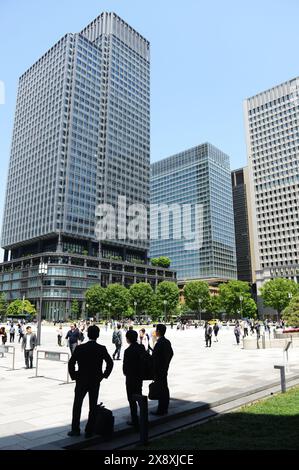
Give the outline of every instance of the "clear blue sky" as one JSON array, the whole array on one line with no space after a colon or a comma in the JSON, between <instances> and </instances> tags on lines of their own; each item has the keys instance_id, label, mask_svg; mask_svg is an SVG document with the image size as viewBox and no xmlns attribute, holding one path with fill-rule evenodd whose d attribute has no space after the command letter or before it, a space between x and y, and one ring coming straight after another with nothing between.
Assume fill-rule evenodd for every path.
<instances>
[{"instance_id":1,"label":"clear blue sky","mask_svg":"<svg viewBox=\"0 0 299 470\"><path fill-rule=\"evenodd\" d=\"M0 80L4 81L6 88L6 104L0 106L0 220L2 216L18 77L67 32L78 32L102 11L114 11L143 35L151 42L151 156L154 161L201 143L209 141L231 156L231 168L240 167L246 163L246 156L242 104L243 99L286 80L299 75L298 47L299 43L299 0L293 0L88 0L0 0Z\"/></svg>"}]
</instances>

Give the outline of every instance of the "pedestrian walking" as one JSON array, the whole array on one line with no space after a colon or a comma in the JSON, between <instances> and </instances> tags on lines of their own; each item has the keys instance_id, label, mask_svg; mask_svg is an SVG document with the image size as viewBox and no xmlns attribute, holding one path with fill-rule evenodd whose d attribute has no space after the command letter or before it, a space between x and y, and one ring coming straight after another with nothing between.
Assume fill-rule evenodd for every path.
<instances>
[{"instance_id":1,"label":"pedestrian walking","mask_svg":"<svg viewBox=\"0 0 299 470\"><path fill-rule=\"evenodd\" d=\"M128 330L126 333L126 339L129 346L125 350L123 364L123 372L126 377L126 386L127 396L130 408L131 416L131 420L126 423L137 428L139 423L137 412L137 405L136 401L133 397L134 394L142 395L142 354L145 354L145 350L143 345L137 343L138 335L136 331L132 330Z\"/></svg>"},{"instance_id":2,"label":"pedestrian walking","mask_svg":"<svg viewBox=\"0 0 299 470\"><path fill-rule=\"evenodd\" d=\"M18 324L18 334L19 336L18 343L20 343L24 335L24 329L22 325L23 324Z\"/></svg>"},{"instance_id":3,"label":"pedestrian walking","mask_svg":"<svg viewBox=\"0 0 299 470\"><path fill-rule=\"evenodd\" d=\"M68 339L68 343L71 353L72 354L73 354L76 347L79 343L80 334L79 330L76 326L76 324L71 324L70 327L70 329L67 334L65 338L67 341Z\"/></svg>"},{"instance_id":4,"label":"pedestrian walking","mask_svg":"<svg viewBox=\"0 0 299 470\"><path fill-rule=\"evenodd\" d=\"M117 325L117 329L113 332L112 338L112 342L115 346L116 349L115 350L112 356L113 358L113 360L120 360L120 353L122 345L122 339L121 324L118 323ZM116 355L117 357L117 358L115 357Z\"/></svg>"},{"instance_id":5,"label":"pedestrian walking","mask_svg":"<svg viewBox=\"0 0 299 470\"><path fill-rule=\"evenodd\" d=\"M241 344L240 343L241 330L238 322L237 322L234 328L234 332L236 339L237 345Z\"/></svg>"},{"instance_id":6,"label":"pedestrian walking","mask_svg":"<svg viewBox=\"0 0 299 470\"><path fill-rule=\"evenodd\" d=\"M31 368L33 368L33 352L37 345L37 339L36 334L32 332L32 328L29 326L26 327L26 332L22 339L22 349L24 350L25 364L26 369Z\"/></svg>"},{"instance_id":7,"label":"pedestrian walking","mask_svg":"<svg viewBox=\"0 0 299 470\"><path fill-rule=\"evenodd\" d=\"M62 346L63 330L62 325L60 324L57 330L57 338L58 346Z\"/></svg>"},{"instance_id":8,"label":"pedestrian walking","mask_svg":"<svg viewBox=\"0 0 299 470\"><path fill-rule=\"evenodd\" d=\"M88 438L93 435L96 421L96 410L101 380L108 378L113 368L113 362L107 351L106 347L97 343L98 338L101 330L95 325L90 325L87 330L88 341L76 347L69 361L68 366L69 373L72 380L76 380L75 394L74 399L72 415L72 422L71 431L67 433L70 436L80 436L80 419L83 400L87 393L89 394L89 414L87 423L85 429L85 437ZM103 360L107 365L103 373ZM76 363L78 366L78 371L75 370Z\"/></svg>"},{"instance_id":9,"label":"pedestrian walking","mask_svg":"<svg viewBox=\"0 0 299 470\"><path fill-rule=\"evenodd\" d=\"M9 332L10 334L10 343L13 342L14 342L15 336L15 327L13 323L11 323Z\"/></svg>"},{"instance_id":10,"label":"pedestrian walking","mask_svg":"<svg viewBox=\"0 0 299 470\"><path fill-rule=\"evenodd\" d=\"M215 338L215 342L218 342L218 337L219 327L218 323L215 323L213 329L214 334Z\"/></svg>"},{"instance_id":11,"label":"pedestrian walking","mask_svg":"<svg viewBox=\"0 0 299 470\"><path fill-rule=\"evenodd\" d=\"M159 392L158 406L156 411L152 411L151 414L156 415L163 415L168 413L169 401L170 397L168 385L168 371L171 360L173 356L173 350L171 344L169 340L165 338L166 328L165 324L158 324L156 327L156 335L157 341L153 350L152 358L153 360L153 368L154 382Z\"/></svg>"},{"instance_id":12,"label":"pedestrian walking","mask_svg":"<svg viewBox=\"0 0 299 470\"><path fill-rule=\"evenodd\" d=\"M261 327L258 321L257 320L254 327L257 335L257 340L261 339L260 338L260 327Z\"/></svg>"},{"instance_id":13,"label":"pedestrian walking","mask_svg":"<svg viewBox=\"0 0 299 470\"><path fill-rule=\"evenodd\" d=\"M7 334L5 330L5 327L2 327L0 330L0 335L2 339L2 344L5 345L7 341Z\"/></svg>"},{"instance_id":14,"label":"pedestrian walking","mask_svg":"<svg viewBox=\"0 0 299 470\"><path fill-rule=\"evenodd\" d=\"M212 327L207 321L205 324L205 335L206 347L211 347L212 339L213 328Z\"/></svg>"},{"instance_id":15,"label":"pedestrian walking","mask_svg":"<svg viewBox=\"0 0 299 470\"><path fill-rule=\"evenodd\" d=\"M149 336L144 328L143 328L139 330L138 343L144 346L146 352L149 352Z\"/></svg>"},{"instance_id":16,"label":"pedestrian walking","mask_svg":"<svg viewBox=\"0 0 299 470\"><path fill-rule=\"evenodd\" d=\"M248 323L246 320L244 323L244 337L247 337L248 335Z\"/></svg>"}]
</instances>

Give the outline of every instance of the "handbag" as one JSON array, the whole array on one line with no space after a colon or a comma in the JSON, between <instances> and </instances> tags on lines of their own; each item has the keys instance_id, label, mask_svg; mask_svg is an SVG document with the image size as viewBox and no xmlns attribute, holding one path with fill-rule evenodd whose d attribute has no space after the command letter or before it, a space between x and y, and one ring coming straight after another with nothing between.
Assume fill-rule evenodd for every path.
<instances>
[{"instance_id":1,"label":"handbag","mask_svg":"<svg viewBox=\"0 0 299 470\"><path fill-rule=\"evenodd\" d=\"M153 381L153 382L149 384L149 391L148 398L151 400L159 400L159 399L161 395L161 388L159 383Z\"/></svg>"}]
</instances>

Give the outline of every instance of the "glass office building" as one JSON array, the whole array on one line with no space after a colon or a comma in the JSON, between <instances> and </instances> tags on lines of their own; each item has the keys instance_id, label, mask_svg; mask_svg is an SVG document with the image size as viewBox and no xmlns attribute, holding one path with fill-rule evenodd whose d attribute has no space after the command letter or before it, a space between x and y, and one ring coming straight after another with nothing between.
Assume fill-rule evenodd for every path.
<instances>
[{"instance_id":1,"label":"glass office building","mask_svg":"<svg viewBox=\"0 0 299 470\"><path fill-rule=\"evenodd\" d=\"M84 289L93 283L121 282L126 285L150 278L153 285L171 275L148 267L148 237L134 239L127 237L99 241L96 232L96 208L103 203L117 206L119 196L125 197L127 206L131 204L149 205L150 163L150 43L114 13L103 13L79 33L68 33L21 76L19 82L4 212L1 245L4 250L4 262L0 267L0 286L9 300L25 297L38 304L39 282L36 266L41 261L50 264L49 278L44 280L45 309L57 311L57 301L67 317L72 299L84 300ZM114 267L112 260L119 262Z\"/></svg>"},{"instance_id":2,"label":"glass office building","mask_svg":"<svg viewBox=\"0 0 299 470\"><path fill-rule=\"evenodd\" d=\"M210 144L206 143L152 164L151 169L151 204L158 205L164 204L170 206L174 204L184 205L188 204L192 206L193 213L196 204L202 209L199 217L201 234L198 238L201 242L199 247L191 249L187 239L182 237L184 220L179 213L174 214L170 209L169 224L169 238L165 240L165 231L161 217L161 211L155 211L151 224L155 224L158 228L158 237L151 239L150 253L151 257L166 255L172 260L171 267L177 271L177 277L179 281L202 279L209 280L218 280L237 279L236 266L234 222L231 180L231 176L228 156ZM191 231L197 231L194 212L191 222ZM180 219L182 231L176 222Z\"/></svg>"}]
</instances>

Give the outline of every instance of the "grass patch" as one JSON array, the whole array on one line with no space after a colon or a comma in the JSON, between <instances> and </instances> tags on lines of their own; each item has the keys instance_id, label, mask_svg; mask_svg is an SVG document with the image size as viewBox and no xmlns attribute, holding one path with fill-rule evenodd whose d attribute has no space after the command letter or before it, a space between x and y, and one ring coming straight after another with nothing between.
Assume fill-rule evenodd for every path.
<instances>
[{"instance_id":1,"label":"grass patch","mask_svg":"<svg viewBox=\"0 0 299 470\"><path fill-rule=\"evenodd\" d=\"M284 394L280 394L243 407L233 412L221 415L204 424L189 428L150 442L144 449L169 449L230 450L234 449L245 450L279 450L286 449L299 450L299 387L294 387Z\"/></svg>"}]
</instances>

